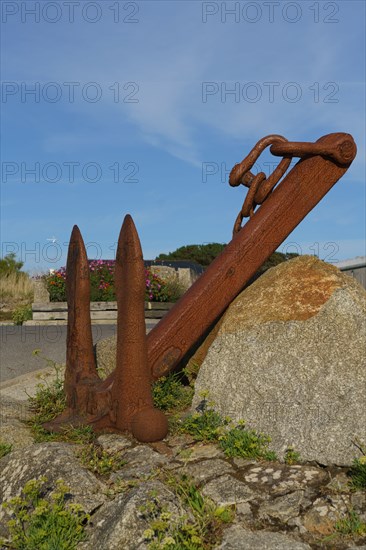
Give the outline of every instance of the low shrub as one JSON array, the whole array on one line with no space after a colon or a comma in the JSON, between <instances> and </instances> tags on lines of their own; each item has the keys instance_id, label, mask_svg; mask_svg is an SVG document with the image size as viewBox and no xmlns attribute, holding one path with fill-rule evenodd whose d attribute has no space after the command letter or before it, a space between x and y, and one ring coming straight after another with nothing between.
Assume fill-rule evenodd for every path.
<instances>
[{"instance_id":1,"label":"low shrub","mask_svg":"<svg viewBox=\"0 0 366 550\"><path fill-rule=\"evenodd\" d=\"M19 306L13 311L12 316L12 320L15 325L22 325L24 322L32 319L32 306L28 304L29 305L23 305Z\"/></svg>"}]
</instances>

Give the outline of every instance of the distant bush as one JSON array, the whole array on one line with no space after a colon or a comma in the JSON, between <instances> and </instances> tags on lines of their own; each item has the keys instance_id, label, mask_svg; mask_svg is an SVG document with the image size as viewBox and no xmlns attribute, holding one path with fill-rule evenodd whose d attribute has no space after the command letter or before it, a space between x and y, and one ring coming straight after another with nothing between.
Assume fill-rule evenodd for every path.
<instances>
[{"instance_id":1,"label":"distant bush","mask_svg":"<svg viewBox=\"0 0 366 550\"><path fill-rule=\"evenodd\" d=\"M114 280L114 268L115 262L111 260L95 260L89 262L91 293L91 301L115 301L116 299ZM166 302L174 298L175 289L170 290L169 284L161 279L158 275L152 273L149 269L145 269L145 280L146 284L145 301ZM50 275L46 277L46 283L50 296L50 301L66 301L66 268L61 268Z\"/></svg>"},{"instance_id":2,"label":"distant bush","mask_svg":"<svg viewBox=\"0 0 366 550\"><path fill-rule=\"evenodd\" d=\"M21 272L20 271L23 265L23 262L19 261L16 260L16 256L15 253L10 253L0 259L0 275L1 277L9 275L13 273Z\"/></svg>"}]
</instances>

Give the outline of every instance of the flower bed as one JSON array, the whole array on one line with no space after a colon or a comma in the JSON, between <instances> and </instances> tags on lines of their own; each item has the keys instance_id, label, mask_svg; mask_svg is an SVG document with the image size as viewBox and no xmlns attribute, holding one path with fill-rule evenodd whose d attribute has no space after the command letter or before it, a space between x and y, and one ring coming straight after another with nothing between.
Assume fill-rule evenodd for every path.
<instances>
[{"instance_id":1,"label":"flower bed","mask_svg":"<svg viewBox=\"0 0 366 550\"><path fill-rule=\"evenodd\" d=\"M114 268L115 264L114 260L93 260L89 262L91 290L91 302L110 302L116 300L114 281ZM168 284L157 275L153 273L147 268L145 271L146 288L145 297L146 302L169 302L171 299L171 292ZM50 297L50 302L62 302L66 301L66 268L60 268L52 274L46 277L46 284Z\"/></svg>"}]
</instances>

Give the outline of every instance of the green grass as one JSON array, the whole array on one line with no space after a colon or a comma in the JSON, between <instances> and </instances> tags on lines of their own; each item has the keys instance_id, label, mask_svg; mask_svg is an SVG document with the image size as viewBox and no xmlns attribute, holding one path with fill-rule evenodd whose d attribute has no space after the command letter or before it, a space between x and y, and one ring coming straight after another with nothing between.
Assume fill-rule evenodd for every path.
<instances>
[{"instance_id":1,"label":"green grass","mask_svg":"<svg viewBox=\"0 0 366 550\"><path fill-rule=\"evenodd\" d=\"M0 441L0 458L2 458L11 452L12 448L12 445L4 442Z\"/></svg>"},{"instance_id":2,"label":"green grass","mask_svg":"<svg viewBox=\"0 0 366 550\"><path fill-rule=\"evenodd\" d=\"M366 456L362 456L361 458L355 459L351 468L349 474L351 478L350 484L353 489L357 490L366 488Z\"/></svg>"},{"instance_id":3,"label":"green grass","mask_svg":"<svg viewBox=\"0 0 366 550\"><path fill-rule=\"evenodd\" d=\"M10 537L7 541L1 540L2 547L20 550L74 550L79 542L85 538L84 528L90 517L82 511L81 506L66 502L66 496L69 490L62 480L56 481L56 487L49 500L45 499L46 493L44 486L47 481L46 477L28 481L24 487L20 495L4 503L3 507L11 513L12 519L7 522Z\"/></svg>"}]
</instances>

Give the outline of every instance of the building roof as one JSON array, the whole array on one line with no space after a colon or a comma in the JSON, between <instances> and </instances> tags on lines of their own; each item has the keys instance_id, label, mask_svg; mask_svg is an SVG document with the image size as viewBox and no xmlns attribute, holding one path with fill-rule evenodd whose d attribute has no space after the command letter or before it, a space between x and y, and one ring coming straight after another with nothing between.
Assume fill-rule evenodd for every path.
<instances>
[{"instance_id":1,"label":"building roof","mask_svg":"<svg viewBox=\"0 0 366 550\"><path fill-rule=\"evenodd\" d=\"M351 259L343 260L334 264L335 266L341 270L355 269L356 268L366 267L366 256L358 256L356 257Z\"/></svg>"}]
</instances>

